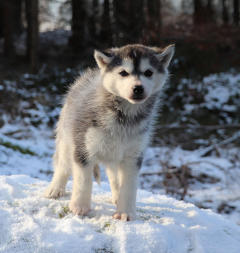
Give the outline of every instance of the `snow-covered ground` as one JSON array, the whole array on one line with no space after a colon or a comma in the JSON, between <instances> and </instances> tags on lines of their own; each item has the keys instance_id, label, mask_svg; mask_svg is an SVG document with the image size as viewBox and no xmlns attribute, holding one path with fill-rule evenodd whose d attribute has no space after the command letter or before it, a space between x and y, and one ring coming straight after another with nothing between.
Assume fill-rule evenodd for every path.
<instances>
[{"instance_id":1,"label":"snow-covered ground","mask_svg":"<svg viewBox=\"0 0 240 253\"><path fill-rule=\"evenodd\" d=\"M222 156L214 155L203 157L201 155L204 149L199 149L192 151L188 151L184 150L179 147L174 148L168 147L149 147L146 151L139 179L139 188L145 189L154 193L167 194L175 197L179 200L184 194L184 200L193 203L202 208L208 208L220 213L229 218L240 226L240 169L239 148L223 149L217 150ZM26 139L13 139L19 133L24 132L24 126L6 127L1 128L0 139L1 143L6 144L11 143L11 146L7 145L0 145L0 175L7 175L24 174L36 178L49 181L52 176L52 156L54 149L53 130L48 128L44 130L38 131L34 128L27 133L33 137ZM185 170L188 175L182 174L182 176L187 178L188 182L182 182L177 173ZM102 182L107 180L103 167L101 173ZM9 137L8 134L16 132L16 134ZM186 187L186 193L183 192Z\"/></svg>"},{"instance_id":2,"label":"snow-covered ground","mask_svg":"<svg viewBox=\"0 0 240 253\"><path fill-rule=\"evenodd\" d=\"M139 189L137 200L137 221L127 223L114 220L110 217L114 211L114 207L110 202L110 191L108 183L102 183L101 188L95 183L93 189L93 209L87 217L77 217L68 212L69 194L59 200L44 199L41 195L48 182L22 175L14 175L12 176L0 176L0 228L0 252L18 253L27 252L77 252L109 252L136 253L148 252L165 253L169 252L180 253L188 252L201 253L206 252L239 253L240 245L240 227L209 210L202 210L190 204L162 195L153 194Z\"/></svg>"},{"instance_id":3,"label":"snow-covered ground","mask_svg":"<svg viewBox=\"0 0 240 253\"><path fill-rule=\"evenodd\" d=\"M52 177L52 164L51 159L54 149L54 136L53 127L48 127L51 120L56 118L59 112L59 101L53 100L55 87L52 85L50 92L45 86L39 92L34 84L34 76L24 75L21 85L8 81L0 86L0 91L7 94L16 92L18 98L14 105L19 111L19 115L13 119L2 111L0 126L0 252L67 252L67 247L71 247L71 252L206 252L240 252L240 158L239 145L218 145L209 152L209 148L222 141L212 139L208 142L199 138L199 148L192 150L185 150L179 146L174 147L165 145L154 147L149 147L146 151L139 179L139 188L143 189L138 192L137 212L138 220L126 224L110 218L115 209L110 202L110 191L103 168L101 172L102 176L102 186L94 185L93 204L93 210L87 218L74 217L68 212L67 205L70 196L71 186L71 180L68 185L68 195L59 200L49 200L42 198L41 194ZM189 119L192 111L204 108L219 114L223 122L234 124L239 122L236 117L239 106L239 91L240 75L229 72L204 78L204 87L200 83L190 85L199 92L207 94L201 104L197 104L185 94L180 94L184 101L185 106L182 116ZM182 80L179 86L179 92L186 90L184 86L190 80ZM239 131L235 131L234 139L238 138ZM65 78L59 75L59 80L64 83ZM171 197L178 199L183 198L185 202L176 200ZM205 209L195 208L192 204ZM222 95L216 96L217 92Z\"/></svg>"},{"instance_id":4,"label":"snow-covered ground","mask_svg":"<svg viewBox=\"0 0 240 253\"><path fill-rule=\"evenodd\" d=\"M209 208L216 212L220 213L229 218L240 226L240 161L239 156L235 162L234 158L239 155L239 148L225 149L219 150L221 157L214 155L203 157L201 155L203 150L186 151L178 147L174 148L160 147L147 149L140 176L140 180L141 188L148 189L155 193L168 194L179 199L183 196L185 201L193 203L202 208Z\"/></svg>"}]
</instances>

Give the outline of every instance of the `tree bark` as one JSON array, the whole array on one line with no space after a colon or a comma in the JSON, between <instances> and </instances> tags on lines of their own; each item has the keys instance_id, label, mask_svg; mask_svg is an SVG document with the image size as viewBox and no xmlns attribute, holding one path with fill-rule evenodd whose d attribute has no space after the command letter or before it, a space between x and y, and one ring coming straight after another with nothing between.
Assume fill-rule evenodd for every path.
<instances>
[{"instance_id":1,"label":"tree bark","mask_svg":"<svg viewBox=\"0 0 240 253\"><path fill-rule=\"evenodd\" d=\"M239 13L240 3L239 3L240 1L238 0L233 0L233 20L234 24L238 26L239 24Z\"/></svg>"},{"instance_id":2,"label":"tree bark","mask_svg":"<svg viewBox=\"0 0 240 253\"><path fill-rule=\"evenodd\" d=\"M1 0L0 1L0 37L1 39L4 35L4 6L3 2L5 1Z\"/></svg>"},{"instance_id":3,"label":"tree bark","mask_svg":"<svg viewBox=\"0 0 240 253\"><path fill-rule=\"evenodd\" d=\"M226 4L226 0L222 0L222 16L223 24L228 24L229 22L229 18L228 9Z\"/></svg>"},{"instance_id":4,"label":"tree bark","mask_svg":"<svg viewBox=\"0 0 240 253\"><path fill-rule=\"evenodd\" d=\"M14 27L14 33L18 35L21 34L22 30L23 30L22 15L22 0L14 0L14 6L13 13L14 17L13 21Z\"/></svg>"},{"instance_id":5,"label":"tree bark","mask_svg":"<svg viewBox=\"0 0 240 253\"><path fill-rule=\"evenodd\" d=\"M193 17L193 22L195 26L201 25L204 21L204 16L203 11L204 7L202 1L203 0L194 0L193 3L194 10Z\"/></svg>"},{"instance_id":6,"label":"tree bark","mask_svg":"<svg viewBox=\"0 0 240 253\"><path fill-rule=\"evenodd\" d=\"M107 47L112 46L112 31L111 26L112 24L110 16L110 5L109 0L104 0L103 9L103 11L101 19L101 26L100 39L102 43L103 41L104 46Z\"/></svg>"},{"instance_id":7,"label":"tree bark","mask_svg":"<svg viewBox=\"0 0 240 253\"><path fill-rule=\"evenodd\" d=\"M128 24L129 16L130 4L130 0L123 0L121 1L117 0L113 0L114 23L114 43L116 46L120 46L127 43L129 40L130 33L129 32L129 22Z\"/></svg>"},{"instance_id":8,"label":"tree bark","mask_svg":"<svg viewBox=\"0 0 240 253\"><path fill-rule=\"evenodd\" d=\"M89 19L89 33L91 40L91 44L95 46L97 46L98 43L97 42L99 38L98 39L99 33L99 0L92 0L92 4L91 13Z\"/></svg>"},{"instance_id":9,"label":"tree bark","mask_svg":"<svg viewBox=\"0 0 240 253\"><path fill-rule=\"evenodd\" d=\"M130 1L130 10L131 12L129 14L129 22L132 32L132 38L131 42L134 43L141 43L143 42L144 18L144 1L142 0L138 0L136 1ZM156 22L158 21L156 20L155 20ZM160 0L156 0L158 1Z\"/></svg>"},{"instance_id":10,"label":"tree bark","mask_svg":"<svg viewBox=\"0 0 240 253\"><path fill-rule=\"evenodd\" d=\"M129 0L125 0L121 1L117 0L113 0L114 22L114 44L118 45L122 45L128 43L136 43L141 42L142 37L143 33L143 18L144 20L143 9L144 7L143 0L134 0L136 1Z\"/></svg>"},{"instance_id":11,"label":"tree bark","mask_svg":"<svg viewBox=\"0 0 240 253\"><path fill-rule=\"evenodd\" d=\"M207 16L206 18L208 23L215 23L215 12L213 4L213 0L208 0L207 5Z\"/></svg>"},{"instance_id":12,"label":"tree bark","mask_svg":"<svg viewBox=\"0 0 240 253\"><path fill-rule=\"evenodd\" d=\"M70 46L74 49L80 49L86 46L86 23L87 19L86 8L86 4L85 0L71 0L72 8L72 20L71 25L72 35L70 38L69 42Z\"/></svg>"},{"instance_id":13,"label":"tree bark","mask_svg":"<svg viewBox=\"0 0 240 253\"><path fill-rule=\"evenodd\" d=\"M146 28L145 36L144 36L147 43L153 44L157 44L159 41L160 34L161 32L162 23L161 6L162 8L161 0L147 0L146 9L147 13L146 14L146 19L145 30Z\"/></svg>"},{"instance_id":14,"label":"tree bark","mask_svg":"<svg viewBox=\"0 0 240 253\"><path fill-rule=\"evenodd\" d=\"M15 53L14 42L13 38L14 32L14 26L13 22L14 16L14 10L13 12L14 6L14 1L12 0L8 0L10 1L5 1L1 2L2 7L3 11L3 28L4 46L4 55L7 57L12 57Z\"/></svg>"},{"instance_id":15,"label":"tree bark","mask_svg":"<svg viewBox=\"0 0 240 253\"><path fill-rule=\"evenodd\" d=\"M30 64L31 72L36 72L38 67L38 49L39 33L38 12L38 0L26 0L26 10L27 30L27 42L26 40L27 48L27 53L26 51L27 58Z\"/></svg>"}]
</instances>

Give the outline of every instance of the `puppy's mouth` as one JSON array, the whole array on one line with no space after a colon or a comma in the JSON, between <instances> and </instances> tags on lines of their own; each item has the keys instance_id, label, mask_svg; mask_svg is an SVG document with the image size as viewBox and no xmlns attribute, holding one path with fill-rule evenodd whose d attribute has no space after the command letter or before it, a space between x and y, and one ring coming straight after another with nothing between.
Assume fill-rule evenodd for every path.
<instances>
[{"instance_id":1,"label":"puppy's mouth","mask_svg":"<svg viewBox=\"0 0 240 253\"><path fill-rule=\"evenodd\" d=\"M147 97L143 94L139 95L133 94L130 99L132 103L142 103L146 98Z\"/></svg>"},{"instance_id":2,"label":"puppy's mouth","mask_svg":"<svg viewBox=\"0 0 240 253\"><path fill-rule=\"evenodd\" d=\"M133 94L132 97L132 99L137 100L141 100L145 98L144 94L138 94L140 95L136 94Z\"/></svg>"}]
</instances>

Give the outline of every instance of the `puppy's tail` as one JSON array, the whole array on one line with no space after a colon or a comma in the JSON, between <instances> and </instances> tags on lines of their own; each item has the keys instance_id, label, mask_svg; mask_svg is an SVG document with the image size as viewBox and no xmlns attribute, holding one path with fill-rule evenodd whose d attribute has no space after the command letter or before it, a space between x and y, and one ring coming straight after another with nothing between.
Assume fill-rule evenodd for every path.
<instances>
[{"instance_id":1,"label":"puppy's tail","mask_svg":"<svg viewBox=\"0 0 240 253\"><path fill-rule=\"evenodd\" d=\"M95 165L93 172L94 177L97 183L100 185L101 181L100 173L100 169L98 165Z\"/></svg>"}]
</instances>

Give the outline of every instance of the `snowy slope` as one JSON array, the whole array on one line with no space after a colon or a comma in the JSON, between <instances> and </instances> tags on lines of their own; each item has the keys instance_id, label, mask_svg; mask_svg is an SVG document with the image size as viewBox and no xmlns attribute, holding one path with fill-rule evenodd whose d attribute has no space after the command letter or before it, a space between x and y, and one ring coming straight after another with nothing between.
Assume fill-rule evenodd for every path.
<instances>
[{"instance_id":1,"label":"snowy slope","mask_svg":"<svg viewBox=\"0 0 240 253\"><path fill-rule=\"evenodd\" d=\"M149 147L146 151L144 157L143 165L140 171L140 184L141 188L160 194L169 194L179 199L184 189L177 177L168 177L172 174L173 176L175 171L181 172L187 169L188 176L185 176L186 180L187 190L184 199L186 202L190 202L202 208L210 209L223 215L229 218L240 226L240 155L239 148L230 148L218 149L219 153L202 157L201 154L206 149L196 149L192 151L183 150L182 148L178 147L174 148L164 147Z\"/></svg>"},{"instance_id":2,"label":"snowy slope","mask_svg":"<svg viewBox=\"0 0 240 253\"><path fill-rule=\"evenodd\" d=\"M204 149L198 149L191 151L184 150L179 147L169 147L149 147L144 154L144 159L140 174L139 187L155 193L166 194L179 198L175 193L182 192L183 187L172 180L166 177L166 166L172 168L171 172L177 169L181 172L181 168L189 168L192 178L189 179L185 201L190 202L200 207L210 209L223 215L240 225L240 163L239 148L218 148L218 152L205 157L200 156ZM39 129L33 127L27 128L20 124L12 125L6 124L1 128L0 135L0 175L6 175L23 174L43 180L50 180L52 176L52 155L54 150L53 129L45 127ZM102 170L101 177L103 182L107 180L104 170ZM167 188L174 189L174 194L168 192ZM29 154L30 151L35 154ZM168 184L166 187L166 179Z\"/></svg>"},{"instance_id":3,"label":"snowy slope","mask_svg":"<svg viewBox=\"0 0 240 253\"><path fill-rule=\"evenodd\" d=\"M114 220L110 217L114 211L114 207L110 202L110 191L108 183L102 183L101 188L94 183L93 194L93 209L88 217L76 217L68 212L67 206L70 194L58 200L45 199L41 195L48 182L23 175L15 175L11 176L0 176L0 252L15 252L73 252L127 252L131 253L140 252L171 252L176 253L193 252L200 253L204 252L216 253L240 253L240 227L209 210L202 210L192 205L161 195L156 195L139 189L137 201L137 221L126 223Z\"/></svg>"}]
</instances>

